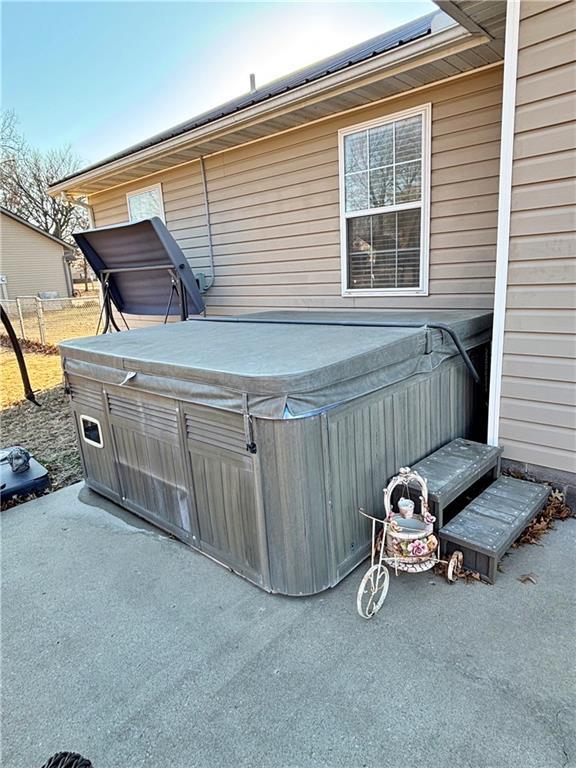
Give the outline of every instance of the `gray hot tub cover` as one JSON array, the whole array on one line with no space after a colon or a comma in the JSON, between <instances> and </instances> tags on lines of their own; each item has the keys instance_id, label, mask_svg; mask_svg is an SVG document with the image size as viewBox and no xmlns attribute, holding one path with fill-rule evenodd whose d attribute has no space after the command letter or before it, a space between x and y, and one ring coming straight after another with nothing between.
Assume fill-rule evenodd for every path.
<instances>
[{"instance_id":1,"label":"gray hot tub cover","mask_svg":"<svg viewBox=\"0 0 576 768\"><path fill-rule=\"evenodd\" d=\"M131 389L160 394L237 412L248 412L258 417L276 419L301 417L330 408L421 373L433 370L445 360L458 354L448 334L424 327L426 322L446 322L458 333L467 350L489 340L492 314L483 312L446 311L399 313L381 312L359 313L324 313L302 312L263 313L244 317L291 320L347 320L347 326L222 323L205 319L63 342L60 346L66 372L118 385ZM399 321L422 321L423 326L415 328L361 327L353 323Z\"/></svg>"}]
</instances>

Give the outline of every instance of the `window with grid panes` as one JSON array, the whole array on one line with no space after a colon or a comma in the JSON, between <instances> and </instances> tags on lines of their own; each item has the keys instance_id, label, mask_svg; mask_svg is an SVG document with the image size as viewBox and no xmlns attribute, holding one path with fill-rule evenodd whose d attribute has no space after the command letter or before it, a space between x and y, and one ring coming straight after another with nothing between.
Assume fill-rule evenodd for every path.
<instances>
[{"instance_id":1,"label":"window with grid panes","mask_svg":"<svg viewBox=\"0 0 576 768\"><path fill-rule=\"evenodd\" d=\"M425 293L425 271L427 255L427 222L423 219L427 214L428 175L427 138L429 131L429 106L402 114L388 117L384 120L350 128L341 132L342 221L344 276L343 287L345 292L366 291L381 293Z\"/></svg>"},{"instance_id":2,"label":"window with grid panes","mask_svg":"<svg viewBox=\"0 0 576 768\"><path fill-rule=\"evenodd\" d=\"M162 195L162 189L160 184L156 184L152 186L130 192L126 195L129 218L129 222L136 222L156 216L165 221L164 209Z\"/></svg>"}]
</instances>

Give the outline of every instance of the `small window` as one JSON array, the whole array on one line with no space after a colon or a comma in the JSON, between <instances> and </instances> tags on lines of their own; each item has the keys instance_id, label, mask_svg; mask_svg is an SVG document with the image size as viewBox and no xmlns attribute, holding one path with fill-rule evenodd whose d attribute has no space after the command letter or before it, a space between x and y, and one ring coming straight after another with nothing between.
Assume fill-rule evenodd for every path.
<instances>
[{"instance_id":1,"label":"small window","mask_svg":"<svg viewBox=\"0 0 576 768\"><path fill-rule=\"evenodd\" d=\"M425 295L427 291L429 213L430 139L430 104L419 108L340 131L340 172L342 271L342 290L344 295Z\"/></svg>"},{"instance_id":2,"label":"small window","mask_svg":"<svg viewBox=\"0 0 576 768\"><path fill-rule=\"evenodd\" d=\"M161 186L162 185L158 184L153 186L134 191L126 195L129 218L129 222L135 222L154 217L155 216L160 217L163 221L165 220Z\"/></svg>"},{"instance_id":3,"label":"small window","mask_svg":"<svg viewBox=\"0 0 576 768\"><path fill-rule=\"evenodd\" d=\"M81 422L82 436L85 442L96 447L102 448L103 444L100 424L98 420L92 417L81 415L80 418Z\"/></svg>"}]
</instances>

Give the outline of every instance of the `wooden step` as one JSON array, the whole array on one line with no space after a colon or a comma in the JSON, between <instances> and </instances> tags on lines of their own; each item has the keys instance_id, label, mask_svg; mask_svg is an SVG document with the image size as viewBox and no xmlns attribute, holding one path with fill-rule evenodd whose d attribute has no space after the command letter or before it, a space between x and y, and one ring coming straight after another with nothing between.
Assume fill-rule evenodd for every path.
<instances>
[{"instance_id":1,"label":"wooden step","mask_svg":"<svg viewBox=\"0 0 576 768\"><path fill-rule=\"evenodd\" d=\"M498 562L508 549L544 506L549 496L550 487L540 484L503 476L494 482L439 531L443 553L448 556L455 550L463 551L464 559L464 567L479 573L481 577L491 583L495 580Z\"/></svg>"},{"instance_id":2,"label":"wooden step","mask_svg":"<svg viewBox=\"0 0 576 768\"><path fill-rule=\"evenodd\" d=\"M446 507L486 474L492 472L495 478L498 474L502 448L486 445L461 438L457 438L423 459L411 468L427 480L429 500L431 504L431 512L437 517L437 527L441 528L443 524L443 512Z\"/></svg>"}]
</instances>

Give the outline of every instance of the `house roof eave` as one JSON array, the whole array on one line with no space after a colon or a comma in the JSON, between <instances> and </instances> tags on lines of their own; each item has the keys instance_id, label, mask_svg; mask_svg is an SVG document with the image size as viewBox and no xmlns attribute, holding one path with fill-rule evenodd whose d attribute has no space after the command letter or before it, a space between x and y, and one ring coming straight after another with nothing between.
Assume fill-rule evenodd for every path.
<instances>
[{"instance_id":1,"label":"house roof eave","mask_svg":"<svg viewBox=\"0 0 576 768\"><path fill-rule=\"evenodd\" d=\"M259 138L281 132L281 128L270 129L268 134L262 132L266 120L278 122L282 115L294 115L296 111L311 106L320 98L328 98L331 93L340 94L374 78L390 79L404 67L413 71L421 61L426 63L488 43L491 39L486 35L476 35L456 24L450 24L431 34L323 77L221 118L153 144L134 148L81 171L52 185L49 194L56 195L65 192L76 194L93 194L132 180L122 176L125 170L144 163L149 163L136 178L153 174L164 168L149 170L149 166L158 158L166 160L170 153L181 155L185 149L190 155L187 161L221 150L206 151L207 142L219 142L229 148L254 140L249 138L231 142L227 137L243 128L247 134L254 126L258 126ZM179 159L171 165L182 164L185 160ZM203 146L194 154L195 145Z\"/></svg>"},{"instance_id":2,"label":"house roof eave","mask_svg":"<svg viewBox=\"0 0 576 768\"><path fill-rule=\"evenodd\" d=\"M477 0L433 0L440 9L457 23L474 34L487 34L496 42L503 40L507 10L507 0L490 0L490 2L477 2Z\"/></svg>"}]
</instances>

